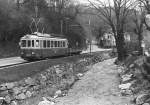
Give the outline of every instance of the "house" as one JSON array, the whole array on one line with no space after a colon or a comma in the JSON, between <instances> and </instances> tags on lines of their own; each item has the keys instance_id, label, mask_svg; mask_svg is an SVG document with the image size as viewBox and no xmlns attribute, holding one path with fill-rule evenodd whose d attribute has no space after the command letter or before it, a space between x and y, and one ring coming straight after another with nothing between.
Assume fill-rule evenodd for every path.
<instances>
[{"instance_id":1,"label":"house","mask_svg":"<svg viewBox=\"0 0 150 105\"><path fill-rule=\"evenodd\" d=\"M115 38L113 34L114 33L108 32L110 33L106 33L101 37L100 42L101 46L104 47L112 47L116 45Z\"/></svg>"},{"instance_id":2,"label":"house","mask_svg":"<svg viewBox=\"0 0 150 105\"><path fill-rule=\"evenodd\" d=\"M116 41L113 33L111 32L106 32L108 33L104 33L104 34L100 39L100 45L103 47L112 47L116 46ZM124 35L125 43L136 42L137 42L137 35L133 34L134 33L125 32Z\"/></svg>"}]
</instances>

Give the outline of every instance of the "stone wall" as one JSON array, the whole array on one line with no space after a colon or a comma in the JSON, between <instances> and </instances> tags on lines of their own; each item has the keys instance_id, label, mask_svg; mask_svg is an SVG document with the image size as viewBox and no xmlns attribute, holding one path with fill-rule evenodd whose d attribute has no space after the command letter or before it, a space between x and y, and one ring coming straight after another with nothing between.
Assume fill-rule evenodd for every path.
<instances>
[{"instance_id":1,"label":"stone wall","mask_svg":"<svg viewBox=\"0 0 150 105\"><path fill-rule=\"evenodd\" d=\"M147 61L145 56L129 56L124 63L126 65L118 67L118 71L121 79L120 84L119 86L121 95L126 96L130 96L131 98L131 102L133 102L133 104L138 105L150 105L150 86L149 75L148 71L150 70L145 69L145 67L144 66Z\"/></svg>"},{"instance_id":2,"label":"stone wall","mask_svg":"<svg viewBox=\"0 0 150 105\"><path fill-rule=\"evenodd\" d=\"M59 95L64 96L62 95L66 95L67 90L71 88L71 87L75 82L81 78L79 77L84 75L82 74L88 70L90 65L92 65L96 63L104 60L110 58L109 54L106 53L101 56L95 56L89 57L82 59L74 64L70 63L59 64L54 66L49 67L49 68L44 71L34 75L35 76L25 78L19 81L8 83L4 83L0 85L0 102L2 102L2 101L6 103L6 105L17 105L17 103L19 103L27 99L38 95L39 93L44 92L48 92L49 96L54 97L58 97Z\"/></svg>"}]
</instances>

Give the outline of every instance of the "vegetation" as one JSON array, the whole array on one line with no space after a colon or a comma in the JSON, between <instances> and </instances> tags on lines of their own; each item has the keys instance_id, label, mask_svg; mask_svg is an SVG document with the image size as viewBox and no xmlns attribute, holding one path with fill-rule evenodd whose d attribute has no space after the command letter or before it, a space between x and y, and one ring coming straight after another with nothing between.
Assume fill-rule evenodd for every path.
<instances>
[{"instance_id":1,"label":"vegetation","mask_svg":"<svg viewBox=\"0 0 150 105\"><path fill-rule=\"evenodd\" d=\"M95 39L99 41L100 38L105 32L112 31L115 37L117 50L118 54L118 59L123 60L126 56L126 48L124 36L124 33L128 32L135 33L138 37L138 45L141 45L143 38L144 26L146 26L148 30L150 30L149 26L145 22L145 14L150 13L149 4L148 0L135 0L137 1L131 0L108 0L102 3L101 0L95 0L96 2L89 0L90 6L87 6L80 4L75 5L73 1L67 0L61 0L61 2L58 0L49 1L47 0L15 0L17 1L11 0L0 0L0 38L0 42L2 46L4 42L5 43L18 43L20 37L28 33L36 31L36 25L33 21L41 21L37 24L38 28L38 31L48 33L55 33L60 35L62 34L66 36L69 40L72 46L85 47L86 45L86 40L95 37ZM142 47L138 50L142 53Z\"/></svg>"},{"instance_id":2,"label":"vegetation","mask_svg":"<svg viewBox=\"0 0 150 105\"><path fill-rule=\"evenodd\" d=\"M85 47L85 39L84 31L82 27L78 22L76 19L79 9L78 11L78 6L73 3L72 1L68 0L62 0L61 2L57 0L55 0L51 3L46 0L0 0L0 43L1 45L5 43L5 44L14 43L18 44L20 37L28 33L33 33L31 32L37 31L36 29L36 25L34 21L39 21L38 25L38 31L40 32L49 33L53 33L61 35L61 34L65 35L70 38L76 42L79 40L78 44L79 42L80 47ZM80 30L81 31L77 32L75 27L71 27L69 26L73 24L79 26ZM69 37L69 34L74 35L74 37ZM18 48L17 45L14 49Z\"/></svg>"},{"instance_id":3,"label":"vegetation","mask_svg":"<svg viewBox=\"0 0 150 105\"><path fill-rule=\"evenodd\" d=\"M132 0L113 0L113 6L110 0L107 0L107 2L103 2L100 0L95 0L96 2L96 3L89 0L88 0L94 8L98 11L100 15L99 15L101 19L103 19L105 22L106 23L110 26L114 35L116 41L116 45L118 54L118 60L123 60L126 56L126 50L124 46L125 45L124 38L124 33L125 29L124 28L127 21L127 17L129 16L131 9L135 7L135 2L132 2Z\"/></svg>"},{"instance_id":4,"label":"vegetation","mask_svg":"<svg viewBox=\"0 0 150 105\"><path fill-rule=\"evenodd\" d=\"M134 31L136 35L137 34L138 35L138 39L140 48L139 51L141 55L143 52L143 50L141 46L142 45L143 35L142 34L144 30L144 20L145 14L142 8L138 8L141 10L137 11L134 11L134 15L132 16L134 16L133 21L135 25Z\"/></svg>"}]
</instances>

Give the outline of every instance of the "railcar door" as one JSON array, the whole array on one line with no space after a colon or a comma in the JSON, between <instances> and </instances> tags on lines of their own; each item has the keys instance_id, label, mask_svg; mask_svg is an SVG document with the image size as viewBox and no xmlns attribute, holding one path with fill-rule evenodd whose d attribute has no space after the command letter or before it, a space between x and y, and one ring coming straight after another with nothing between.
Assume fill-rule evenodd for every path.
<instances>
[{"instance_id":1,"label":"railcar door","mask_svg":"<svg viewBox=\"0 0 150 105\"><path fill-rule=\"evenodd\" d=\"M47 40L44 39L43 41L43 45L42 52L44 58L48 57L47 46Z\"/></svg>"},{"instance_id":2,"label":"railcar door","mask_svg":"<svg viewBox=\"0 0 150 105\"><path fill-rule=\"evenodd\" d=\"M37 39L35 41L35 46L37 57L37 58L41 59L39 58L42 58L42 50L41 52L42 45L41 40Z\"/></svg>"}]
</instances>

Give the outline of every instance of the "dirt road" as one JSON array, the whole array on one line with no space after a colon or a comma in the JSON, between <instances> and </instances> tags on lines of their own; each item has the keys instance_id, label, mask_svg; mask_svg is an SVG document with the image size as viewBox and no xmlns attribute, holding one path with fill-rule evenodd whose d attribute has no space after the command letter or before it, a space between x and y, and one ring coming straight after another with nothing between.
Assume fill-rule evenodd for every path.
<instances>
[{"instance_id":1,"label":"dirt road","mask_svg":"<svg viewBox=\"0 0 150 105\"><path fill-rule=\"evenodd\" d=\"M75 84L69 92L67 96L58 98L57 101L58 102L54 105L130 105L129 102L129 97L126 97L120 96L119 91L118 84L119 86L119 79L117 75L117 66L113 64L113 63L115 59L109 59L111 60L106 60L106 61L95 64L90 71L89 71L77 82Z\"/></svg>"}]
</instances>

